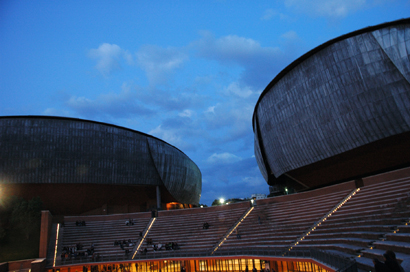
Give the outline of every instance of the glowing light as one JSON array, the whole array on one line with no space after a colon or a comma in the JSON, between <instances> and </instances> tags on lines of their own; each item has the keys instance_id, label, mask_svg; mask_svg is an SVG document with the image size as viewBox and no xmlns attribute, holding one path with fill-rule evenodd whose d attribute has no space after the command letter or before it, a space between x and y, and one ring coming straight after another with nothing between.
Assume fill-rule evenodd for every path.
<instances>
[{"instance_id":1,"label":"glowing light","mask_svg":"<svg viewBox=\"0 0 410 272\"><path fill-rule=\"evenodd\" d=\"M222 205L225 201L225 199L224 198L220 198L219 201Z\"/></svg>"},{"instance_id":2,"label":"glowing light","mask_svg":"<svg viewBox=\"0 0 410 272\"><path fill-rule=\"evenodd\" d=\"M59 231L60 225L58 222L57 226L56 237L55 249L54 256L53 267L55 267L57 253L58 243Z\"/></svg>"},{"instance_id":3,"label":"glowing light","mask_svg":"<svg viewBox=\"0 0 410 272\"><path fill-rule=\"evenodd\" d=\"M155 217L153 218L152 219L152 220L149 226L144 235L140 241L140 242L136 250L135 251L133 256L132 258L133 260L136 254L140 248L148 233L156 219Z\"/></svg>"},{"instance_id":4,"label":"glowing light","mask_svg":"<svg viewBox=\"0 0 410 272\"><path fill-rule=\"evenodd\" d=\"M244 215L242 219L238 222L237 223L227 235L222 239L217 247L215 247L215 248L211 254L213 254L226 240L237 228L242 221L247 217L254 208L255 207L251 207L248 212Z\"/></svg>"}]
</instances>

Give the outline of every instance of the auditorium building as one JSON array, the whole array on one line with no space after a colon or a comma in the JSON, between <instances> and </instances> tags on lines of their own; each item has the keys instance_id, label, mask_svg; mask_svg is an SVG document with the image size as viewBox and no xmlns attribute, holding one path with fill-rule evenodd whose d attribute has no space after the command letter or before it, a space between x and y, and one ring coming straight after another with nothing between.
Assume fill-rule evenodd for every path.
<instances>
[{"instance_id":1,"label":"auditorium building","mask_svg":"<svg viewBox=\"0 0 410 272\"><path fill-rule=\"evenodd\" d=\"M408 20L402 20L356 31L329 41L308 52L296 60L283 70L270 82L261 95L254 110L253 123L255 153L260 170L267 182L271 185L289 186L299 191L324 186L400 168L410 166L410 67L409 56L410 50Z\"/></svg>"},{"instance_id":2,"label":"auditorium building","mask_svg":"<svg viewBox=\"0 0 410 272\"><path fill-rule=\"evenodd\" d=\"M136 184L142 185L141 198L151 206L159 189L162 205L172 201L192 205L192 209L162 210L155 214L148 212L131 212L131 200L108 205L128 205L128 213L81 215L68 214L57 218L49 211L43 211L39 258L0 264L0 271L61 272L236 272L263 271L268 272L337 272L375 271L373 259L382 261L385 253L392 251L406 272L410 270L410 18L361 29L331 40L306 53L281 71L266 87L256 104L252 122L254 133L255 156L262 174L269 185L293 189L295 193L226 205L203 208L193 207L200 201L200 170L181 151L151 136L111 125L75 119L34 117L0 117L1 179L24 188L23 184L47 186L62 184L69 191L70 186L102 186L108 193L118 189L121 194ZM90 191L78 198L87 202ZM94 210L105 204L100 200ZM78 221L85 222L86 226L78 226ZM128 225L129 219L136 224Z\"/></svg>"},{"instance_id":3,"label":"auditorium building","mask_svg":"<svg viewBox=\"0 0 410 272\"><path fill-rule=\"evenodd\" d=\"M35 196L40 196L46 209L56 215L105 214L135 212L143 212L154 209L167 209L197 206L200 199L202 183L200 170L192 160L177 148L155 137L136 131L122 127L104 123L72 118L40 116L0 116L0 177L2 189L6 195L15 195L30 199Z\"/></svg>"}]
</instances>

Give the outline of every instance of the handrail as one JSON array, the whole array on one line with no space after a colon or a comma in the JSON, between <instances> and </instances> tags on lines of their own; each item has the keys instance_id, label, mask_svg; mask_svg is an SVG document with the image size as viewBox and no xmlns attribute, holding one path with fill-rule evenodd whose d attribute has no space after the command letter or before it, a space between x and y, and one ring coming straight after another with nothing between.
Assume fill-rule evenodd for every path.
<instances>
[{"instance_id":1,"label":"handrail","mask_svg":"<svg viewBox=\"0 0 410 272\"><path fill-rule=\"evenodd\" d=\"M295 247L303 240L314 231L333 214L339 209L358 192L360 191L360 188L356 188L358 189L355 189L351 192L344 198L338 203L327 213L321 218L313 224L310 228L297 238L295 242L292 243L283 253L283 255L285 255L289 252Z\"/></svg>"},{"instance_id":2,"label":"handrail","mask_svg":"<svg viewBox=\"0 0 410 272\"><path fill-rule=\"evenodd\" d=\"M239 224L241 224L254 208L253 206L246 211L245 212L234 224L225 234L216 244L213 248L211 252L211 255L221 247L221 246L232 233L234 231L238 228Z\"/></svg>"},{"instance_id":3,"label":"handrail","mask_svg":"<svg viewBox=\"0 0 410 272\"><path fill-rule=\"evenodd\" d=\"M132 259L134 259L140 248L149 232L149 231L154 223L156 219L156 217L152 217L150 221L145 230L144 231L143 235L139 242L133 249L133 255Z\"/></svg>"}]
</instances>

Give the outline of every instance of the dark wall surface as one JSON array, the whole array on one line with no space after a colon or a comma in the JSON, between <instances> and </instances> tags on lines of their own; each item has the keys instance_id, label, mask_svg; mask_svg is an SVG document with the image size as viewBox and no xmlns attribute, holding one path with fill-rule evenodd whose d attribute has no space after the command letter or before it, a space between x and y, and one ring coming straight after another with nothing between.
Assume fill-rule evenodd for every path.
<instances>
[{"instance_id":1,"label":"dark wall surface","mask_svg":"<svg viewBox=\"0 0 410 272\"><path fill-rule=\"evenodd\" d=\"M30 116L0 117L0 183L10 184L89 184L161 186L166 188L176 201L183 203L198 204L201 191L201 174L199 168L183 152L163 141L143 133L120 127L102 123L70 118Z\"/></svg>"},{"instance_id":2,"label":"dark wall surface","mask_svg":"<svg viewBox=\"0 0 410 272\"><path fill-rule=\"evenodd\" d=\"M302 180L296 170L328 159L363 146L369 145L390 137L404 134L410 131L410 20L406 19L373 27L352 33L331 41L307 53L282 71L268 86L262 94L256 106L253 119L255 154L260 170L267 181L273 177L277 178L284 174L292 173L294 179L298 179L308 187L311 187L310 181ZM396 162L396 166L409 163L409 156L405 156L405 161ZM350 177L345 171L343 179ZM338 179L337 172L332 177ZM378 159L373 156L365 159ZM320 169L314 169L320 175ZM337 169L342 172L349 169ZM356 171L355 175L364 174ZM370 148L371 152L376 151Z\"/></svg>"}]
</instances>

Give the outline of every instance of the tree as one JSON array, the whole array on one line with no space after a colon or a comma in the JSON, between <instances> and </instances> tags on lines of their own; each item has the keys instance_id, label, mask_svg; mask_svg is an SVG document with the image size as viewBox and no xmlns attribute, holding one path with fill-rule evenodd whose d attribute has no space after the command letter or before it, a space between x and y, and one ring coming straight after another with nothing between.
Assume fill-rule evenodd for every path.
<instances>
[{"instance_id":1,"label":"tree","mask_svg":"<svg viewBox=\"0 0 410 272\"><path fill-rule=\"evenodd\" d=\"M219 199L215 199L212 203L212 206L216 206L220 205L220 203Z\"/></svg>"},{"instance_id":2,"label":"tree","mask_svg":"<svg viewBox=\"0 0 410 272\"><path fill-rule=\"evenodd\" d=\"M0 242L4 237L5 239L6 233L6 232L4 228L0 225Z\"/></svg>"},{"instance_id":3,"label":"tree","mask_svg":"<svg viewBox=\"0 0 410 272\"><path fill-rule=\"evenodd\" d=\"M39 197L35 197L28 201L21 199L15 202L11 216L11 221L13 225L21 230L27 239L29 239L31 233L39 229L40 226L41 216L42 201Z\"/></svg>"}]
</instances>

